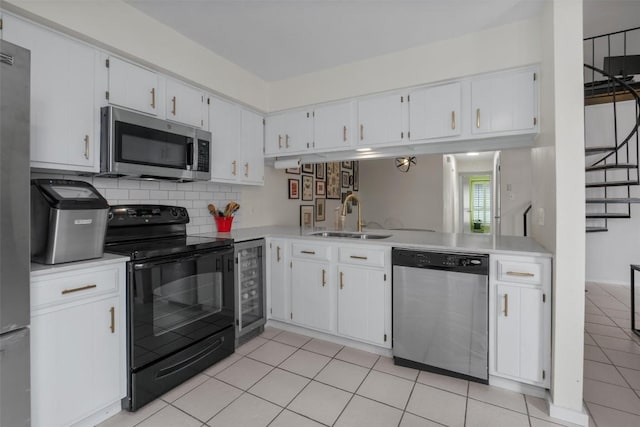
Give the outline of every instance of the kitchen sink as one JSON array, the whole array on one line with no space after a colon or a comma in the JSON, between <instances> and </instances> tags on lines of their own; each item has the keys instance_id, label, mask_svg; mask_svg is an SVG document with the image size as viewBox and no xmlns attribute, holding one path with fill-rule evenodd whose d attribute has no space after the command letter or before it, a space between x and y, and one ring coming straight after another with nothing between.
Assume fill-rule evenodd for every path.
<instances>
[{"instance_id":1,"label":"kitchen sink","mask_svg":"<svg viewBox=\"0 0 640 427\"><path fill-rule=\"evenodd\" d=\"M320 232L309 233L311 236L322 237L327 237L342 238L365 239L383 239L388 238L392 236L391 234L379 234L359 233L353 232L331 231L324 231Z\"/></svg>"}]
</instances>

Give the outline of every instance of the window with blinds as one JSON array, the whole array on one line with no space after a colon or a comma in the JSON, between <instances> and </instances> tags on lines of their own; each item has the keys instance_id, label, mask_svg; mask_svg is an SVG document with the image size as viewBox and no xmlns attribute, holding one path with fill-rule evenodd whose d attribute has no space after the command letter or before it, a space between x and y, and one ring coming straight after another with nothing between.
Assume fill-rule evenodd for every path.
<instances>
[{"instance_id":1,"label":"window with blinds","mask_svg":"<svg viewBox=\"0 0 640 427\"><path fill-rule=\"evenodd\" d=\"M490 176L480 176L469 178L471 217L471 222L470 227L472 232L479 232L486 233L490 231L491 221L491 193Z\"/></svg>"}]
</instances>

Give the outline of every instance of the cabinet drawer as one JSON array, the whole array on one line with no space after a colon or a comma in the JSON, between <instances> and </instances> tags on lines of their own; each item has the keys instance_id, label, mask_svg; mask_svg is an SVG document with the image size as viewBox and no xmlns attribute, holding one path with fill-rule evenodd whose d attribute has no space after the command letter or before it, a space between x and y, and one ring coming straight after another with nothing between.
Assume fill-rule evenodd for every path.
<instances>
[{"instance_id":1,"label":"cabinet drawer","mask_svg":"<svg viewBox=\"0 0 640 427\"><path fill-rule=\"evenodd\" d=\"M117 291L119 279L117 267L108 269L96 270L87 270L80 272L61 274L55 274L48 276L39 277L32 281L31 292L31 308L34 310L48 305L61 304L102 294Z\"/></svg>"},{"instance_id":2,"label":"cabinet drawer","mask_svg":"<svg viewBox=\"0 0 640 427\"><path fill-rule=\"evenodd\" d=\"M299 243L292 243L292 249L291 256L295 258L309 259L324 260L330 260L331 247L310 243L301 242Z\"/></svg>"},{"instance_id":3,"label":"cabinet drawer","mask_svg":"<svg viewBox=\"0 0 640 427\"><path fill-rule=\"evenodd\" d=\"M339 247L339 262L346 264L361 265L385 268L385 249L378 249L354 247Z\"/></svg>"},{"instance_id":4,"label":"cabinet drawer","mask_svg":"<svg viewBox=\"0 0 640 427\"><path fill-rule=\"evenodd\" d=\"M531 284L542 284L542 279L543 265L540 263L502 260L498 260L497 265L497 277L499 281L512 282Z\"/></svg>"}]
</instances>

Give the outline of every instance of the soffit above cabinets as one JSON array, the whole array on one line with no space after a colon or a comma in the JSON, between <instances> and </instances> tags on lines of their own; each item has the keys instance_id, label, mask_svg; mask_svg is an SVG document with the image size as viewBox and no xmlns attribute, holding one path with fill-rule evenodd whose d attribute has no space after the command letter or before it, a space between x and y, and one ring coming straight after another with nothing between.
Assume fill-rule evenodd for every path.
<instances>
[{"instance_id":1,"label":"soffit above cabinets","mask_svg":"<svg viewBox=\"0 0 640 427\"><path fill-rule=\"evenodd\" d=\"M291 1L277 0L234 0L200 1L168 0L161 1L125 0L129 4L187 37L254 74L266 81L276 81L373 57L467 34L537 16L542 8L543 0L460 0L332 1L310 0Z\"/></svg>"}]
</instances>

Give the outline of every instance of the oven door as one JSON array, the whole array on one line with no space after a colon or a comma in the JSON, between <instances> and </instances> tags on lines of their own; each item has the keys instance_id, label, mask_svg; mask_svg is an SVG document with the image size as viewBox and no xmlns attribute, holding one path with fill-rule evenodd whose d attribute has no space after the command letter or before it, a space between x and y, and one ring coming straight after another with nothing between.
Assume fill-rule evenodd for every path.
<instances>
[{"instance_id":1,"label":"oven door","mask_svg":"<svg viewBox=\"0 0 640 427\"><path fill-rule=\"evenodd\" d=\"M131 370L135 371L161 359L227 328L233 328L234 318L234 260L232 247L223 250L207 251L139 263L130 262L128 287L129 361Z\"/></svg>"}]
</instances>

